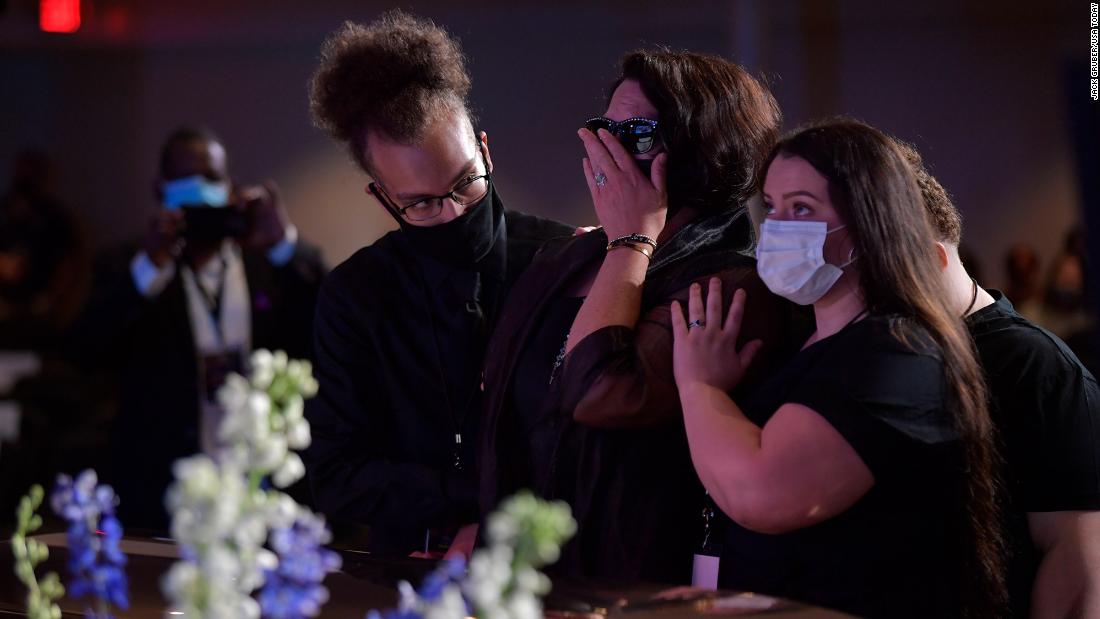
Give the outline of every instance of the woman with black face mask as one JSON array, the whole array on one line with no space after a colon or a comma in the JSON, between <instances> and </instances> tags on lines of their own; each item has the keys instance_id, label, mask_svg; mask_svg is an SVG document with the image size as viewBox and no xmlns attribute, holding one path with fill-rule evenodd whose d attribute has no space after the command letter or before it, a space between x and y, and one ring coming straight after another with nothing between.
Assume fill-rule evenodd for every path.
<instances>
[{"instance_id":1,"label":"woman with black face mask","mask_svg":"<svg viewBox=\"0 0 1100 619\"><path fill-rule=\"evenodd\" d=\"M546 245L512 290L488 348L485 381L487 407L480 449L482 512L523 486L570 503L580 526L557 569L574 577L687 583L704 524L700 518L705 495L692 470L671 365L670 300L686 298L690 284L717 275L730 286L754 290L745 335L764 338L773 346L762 352L759 369L764 372L778 351L785 304L765 290L753 268L754 236L745 203L754 192L760 165L779 134L780 113L770 92L736 64L715 56L662 50L633 52L623 58L621 74L612 87L607 110L578 131L587 154L583 166L601 229Z\"/></svg>"}]
</instances>

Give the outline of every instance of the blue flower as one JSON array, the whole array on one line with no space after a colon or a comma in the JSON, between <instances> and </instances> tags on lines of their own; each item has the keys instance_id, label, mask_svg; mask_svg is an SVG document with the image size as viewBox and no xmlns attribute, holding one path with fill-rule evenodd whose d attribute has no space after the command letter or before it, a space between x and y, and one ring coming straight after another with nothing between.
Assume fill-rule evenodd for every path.
<instances>
[{"instance_id":1,"label":"blue flower","mask_svg":"<svg viewBox=\"0 0 1100 619\"><path fill-rule=\"evenodd\" d=\"M402 606L409 606L408 602L412 601L418 608L422 605L431 605L441 601L442 594L449 585L461 586L466 575L466 560L462 557L458 557L441 562L431 573L426 576L419 589L414 592L406 583L402 583L403 587L409 587L402 590ZM372 610L367 614L367 619L423 619L422 614L413 608L399 609ZM467 616L471 613L470 601L463 596ZM412 599L405 599L406 591Z\"/></svg>"},{"instance_id":2,"label":"blue flower","mask_svg":"<svg viewBox=\"0 0 1100 619\"><path fill-rule=\"evenodd\" d=\"M265 584L258 597L263 616L272 619L297 619L316 616L328 598L328 591L321 584L327 574L340 569L340 556L322 546L329 538L322 519L303 512L291 526L274 530L270 536L270 546L279 558L278 568L265 572Z\"/></svg>"},{"instance_id":3,"label":"blue flower","mask_svg":"<svg viewBox=\"0 0 1100 619\"><path fill-rule=\"evenodd\" d=\"M402 611L395 609L387 609L383 611L372 610L368 612L366 619L423 619L422 615L412 610Z\"/></svg>"},{"instance_id":4,"label":"blue flower","mask_svg":"<svg viewBox=\"0 0 1100 619\"><path fill-rule=\"evenodd\" d=\"M51 498L51 506L56 513L68 522L67 537L69 548L68 567L71 579L68 585L68 594L74 598L90 596L94 599L85 610L85 616L94 619L109 619L111 605L123 609L129 609L128 585L124 569L126 558L118 546L124 532L115 515L116 496L110 486L98 484L95 472L90 469L81 473L75 481L67 475L60 475Z\"/></svg>"},{"instance_id":5,"label":"blue flower","mask_svg":"<svg viewBox=\"0 0 1100 619\"><path fill-rule=\"evenodd\" d=\"M426 601L431 602L437 601L448 584L460 583L465 574L466 566L464 558L458 557L443 562L432 572L427 575L421 585L418 595Z\"/></svg>"}]
</instances>

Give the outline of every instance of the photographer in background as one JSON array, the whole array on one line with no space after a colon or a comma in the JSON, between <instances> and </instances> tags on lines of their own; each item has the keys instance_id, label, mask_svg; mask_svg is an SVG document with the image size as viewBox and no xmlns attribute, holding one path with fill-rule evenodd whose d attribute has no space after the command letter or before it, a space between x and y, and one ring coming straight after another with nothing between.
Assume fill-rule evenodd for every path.
<instances>
[{"instance_id":1,"label":"photographer in background","mask_svg":"<svg viewBox=\"0 0 1100 619\"><path fill-rule=\"evenodd\" d=\"M117 416L111 439L109 479L123 498L119 514L130 527L164 529L168 521L162 498L171 478L171 465L177 458L214 449L221 413L215 394L229 372L243 372L252 349L284 350L292 357L310 357L313 311L319 285L325 270L317 252L301 242L282 205L275 185L239 186L231 181L224 147L216 136L205 130L182 128L169 135L163 146L155 189L159 204L140 249L103 260L89 307L72 341L80 347L77 356L89 367L110 368L117 382Z\"/></svg>"}]
</instances>

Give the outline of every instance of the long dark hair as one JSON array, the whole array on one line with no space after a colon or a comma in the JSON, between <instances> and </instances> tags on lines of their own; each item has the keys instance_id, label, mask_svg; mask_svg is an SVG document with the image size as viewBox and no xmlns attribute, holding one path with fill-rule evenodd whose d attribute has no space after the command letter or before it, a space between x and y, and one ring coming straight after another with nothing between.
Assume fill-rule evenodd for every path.
<instances>
[{"instance_id":1,"label":"long dark hair","mask_svg":"<svg viewBox=\"0 0 1100 619\"><path fill-rule=\"evenodd\" d=\"M928 220L913 170L892 138L862 122L846 119L835 119L803 128L780 141L766 161L767 166L778 156L803 158L828 179L830 198L851 233L859 266L860 289L869 312L876 314L895 314L906 318L895 323L894 334L905 343L931 337L942 356L952 413L965 450L966 545L972 552L961 567L960 580L968 617L996 617L1006 598L1003 568L1004 554L996 492L997 460L984 380L969 334L960 317L947 305L947 295L933 245L937 238Z\"/></svg>"},{"instance_id":2,"label":"long dark hair","mask_svg":"<svg viewBox=\"0 0 1100 619\"><path fill-rule=\"evenodd\" d=\"M658 111L659 133L669 153L668 187L672 207L690 206L705 210L736 208L755 192L764 159L778 138L782 115L770 91L738 64L717 56L669 49L632 51L622 58L620 76L612 83L611 92L625 79L635 79Z\"/></svg>"}]
</instances>

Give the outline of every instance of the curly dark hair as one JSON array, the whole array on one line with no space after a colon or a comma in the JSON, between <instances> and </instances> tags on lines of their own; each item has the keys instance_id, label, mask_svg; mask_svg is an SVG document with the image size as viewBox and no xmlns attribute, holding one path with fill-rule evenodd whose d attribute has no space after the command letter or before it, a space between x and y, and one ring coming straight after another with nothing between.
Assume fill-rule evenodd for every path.
<instances>
[{"instance_id":1,"label":"curly dark hair","mask_svg":"<svg viewBox=\"0 0 1100 619\"><path fill-rule=\"evenodd\" d=\"M897 145L912 169L923 199L927 214L937 240L959 246L962 232L962 220L959 212L945 189L927 169L920 154L912 144L895 139Z\"/></svg>"},{"instance_id":2,"label":"curly dark hair","mask_svg":"<svg viewBox=\"0 0 1100 619\"><path fill-rule=\"evenodd\" d=\"M646 96L657 108L660 134L669 153L668 186L670 201L676 207L690 206L706 210L736 208L757 191L763 162L778 138L782 117L779 107L769 89L738 64L714 55L659 48L629 52L621 61L621 73L610 89L611 94L625 78L637 80Z\"/></svg>"},{"instance_id":3,"label":"curly dark hair","mask_svg":"<svg viewBox=\"0 0 1100 619\"><path fill-rule=\"evenodd\" d=\"M418 18L398 10L386 12L368 25L346 22L324 42L321 51L321 62L310 83L310 105L315 124L326 130L336 139L347 143L353 157L365 171L369 169L366 139L368 132L374 131L400 143L412 143L419 139L424 129L443 108L458 109L469 115L467 96L471 83L459 42L430 20Z\"/></svg>"}]
</instances>

